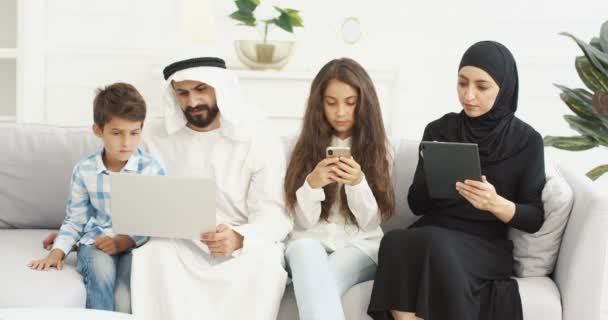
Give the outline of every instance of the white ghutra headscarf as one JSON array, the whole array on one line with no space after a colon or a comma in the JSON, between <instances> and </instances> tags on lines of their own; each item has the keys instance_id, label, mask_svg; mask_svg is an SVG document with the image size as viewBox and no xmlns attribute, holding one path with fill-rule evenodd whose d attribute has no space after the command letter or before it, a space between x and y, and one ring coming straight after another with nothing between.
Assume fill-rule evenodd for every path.
<instances>
[{"instance_id":1,"label":"white ghutra headscarf","mask_svg":"<svg viewBox=\"0 0 608 320\"><path fill-rule=\"evenodd\" d=\"M199 50L191 50L186 54L174 59L163 71L165 81L163 85L163 110L165 126L168 134L172 134L184 128L187 123L185 116L175 97L172 82L188 80L202 82L214 88L215 92L217 105L221 113L220 124L220 131L222 135L234 140L249 140L253 129L266 119L259 110L244 105L238 80L235 74L226 69L225 62L214 54L212 49L205 52L199 48Z\"/></svg>"}]
</instances>

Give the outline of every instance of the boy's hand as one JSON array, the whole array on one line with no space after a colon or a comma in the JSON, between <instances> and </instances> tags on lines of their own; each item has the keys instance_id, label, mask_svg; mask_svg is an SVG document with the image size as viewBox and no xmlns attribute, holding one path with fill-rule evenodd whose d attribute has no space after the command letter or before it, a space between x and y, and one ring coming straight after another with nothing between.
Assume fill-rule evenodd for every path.
<instances>
[{"instance_id":1,"label":"boy's hand","mask_svg":"<svg viewBox=\"0 0 608 320\"><path fill-rule=\"evenodd\" d=\"M53 231L43 240L42 245L43 243L43 248L47 250L51 250L58 233L56 232L58 231Z\"/></svg>"},{"instance_id":2,"label":"boy's hand","mask_svg":"<svg viewBox=\"0 0 608 320\"><path fill-rule=\"evenodd\" d=\"M109 236L103 236L95 239L93 243L96 248L100 250L109 255L115 255L119 253L117 244L114 238L113 238Z\"/></svg>"},{"instance_id":3,"label":"boy's hand","mask_svg":"<svg viewBox=\"0 0 608 320\"><path fill-rule=\"evenodd\" d=\"M59 249L53 249L49 254L47 258L33 261L28 264L28 268L29 267L34 270L45 271L50 270L48 269L52 267L56 267L59 271L63 269L63 258L65 254Z\"/></svg>"},{"instance_id":4,"label":"boy's hand","mask_svg":"<svg viewBox=\"0 0 608 320\"><path fill-rule=\"evenodd\" d=\"M235 251L243 247L244 237L225 224L221 224L216 227L216 232L205 233L201 234L201 241L207 245L211 252L212 256L230 256Z\"/></svg>"},{"instance_id":5,"label":"boy's hand","mask_svg":"<svg viewBox=\"0 0 608 320\"><path fill-rule=\"evenodd\" d=\"M99 237L94 240L94 244L96 248L100 250L109 255L114 255L119 254L135 246L134 242L130 236L123 235L119 235L113 238L108 236Z\"/></svg>"},{"instance_id":6,"label":"boy's hand","mask_svg":"<svg viewBox=\"0 0 608 320\"><path fill-rule=\"evenodd\" d=\"M52 249L58 233L57 231L52 231L43 241L43 248L48 251ZM77 251L78 249L76 245L73 245L71 250L73 251Z\"/></svg>"}]
</instances>

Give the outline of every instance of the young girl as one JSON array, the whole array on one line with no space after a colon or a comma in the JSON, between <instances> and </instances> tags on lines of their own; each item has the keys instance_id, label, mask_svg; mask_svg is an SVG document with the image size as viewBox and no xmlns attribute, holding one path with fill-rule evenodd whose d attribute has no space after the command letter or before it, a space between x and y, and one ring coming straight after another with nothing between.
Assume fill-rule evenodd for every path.
<instances>
[{"instance_id":1,"label":"young girl","mask_svg":"<svg viewBox=\"0 0 608 320\"><path fill-rule=\"evenodd\" d=\"M294 229L289 238L285 255L293 283L301 320L314 319L344 319L340 298L352 285L372 279L375 274L379 244L383 234L379 223L391 215L394 207L394 195L390 174L392 163L392 155L385 131L378 99L371 78L358 63L350 59L345 58L330 61L319 72L313 81L304 118L302 131L291 155L286 175L285 188L288 209L295 219ZM352 156L326 158L326 149L330 146L350 147Z\"/></svg>"}]
</instances>

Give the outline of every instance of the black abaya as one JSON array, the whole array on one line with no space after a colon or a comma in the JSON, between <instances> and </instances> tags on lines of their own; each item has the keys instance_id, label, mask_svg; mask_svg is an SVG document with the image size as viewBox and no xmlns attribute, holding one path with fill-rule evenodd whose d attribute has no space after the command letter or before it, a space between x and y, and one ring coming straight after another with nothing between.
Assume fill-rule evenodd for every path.
<instances>
[{"instance_id":1,"label":"black abaya","mask_svg":"<svg viewBox=\"0 0 608 320\"><path fill-rule=\"evenodd\" d=\"M374 319L391 319L390 310L412 312L426 320L522 320L521 302L516 281L511 279L513 266L512 243L507 237L508 228L512 227L529 232L536 232L543 223L544 215L541 196L545 180L543 140L537 132L513 115L517 108L517 70L513 58L506 48L494 42L480 42L471 47L464 56L460 67L470 65L478 67L489 73L501 88L495 103L490 112L477 118L468 118L465 113L447 115L427 125L423 137L424 141L470 142L479 144L482 172L501 196L514 202L516 206L515 215L507 225L489 212L478 210L463 198L458 200L446 200L430 199L426 185L423 164L420 158L408 196L408 201L413 213L422 216L410 229L392 231L386 234L380 245L379 262L368 312Z\"/></svg>"}]
</instances>

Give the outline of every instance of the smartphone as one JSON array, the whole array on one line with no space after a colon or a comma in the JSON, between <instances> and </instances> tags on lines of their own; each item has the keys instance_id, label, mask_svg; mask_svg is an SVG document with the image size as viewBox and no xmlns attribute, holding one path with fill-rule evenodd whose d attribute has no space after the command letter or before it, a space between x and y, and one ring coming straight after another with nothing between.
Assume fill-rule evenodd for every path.
<instances>
[{"instance_id":1,"label":"smartphone","mask_svg":"<svg viewBox=\"0 0 608 320\"><path fill-rule=\"evenodd\" d=\"M350 157L351 155L350 147L327 147L326 152L326 156L327 158L336 157Z\"/></svg>"}]
</instances>

